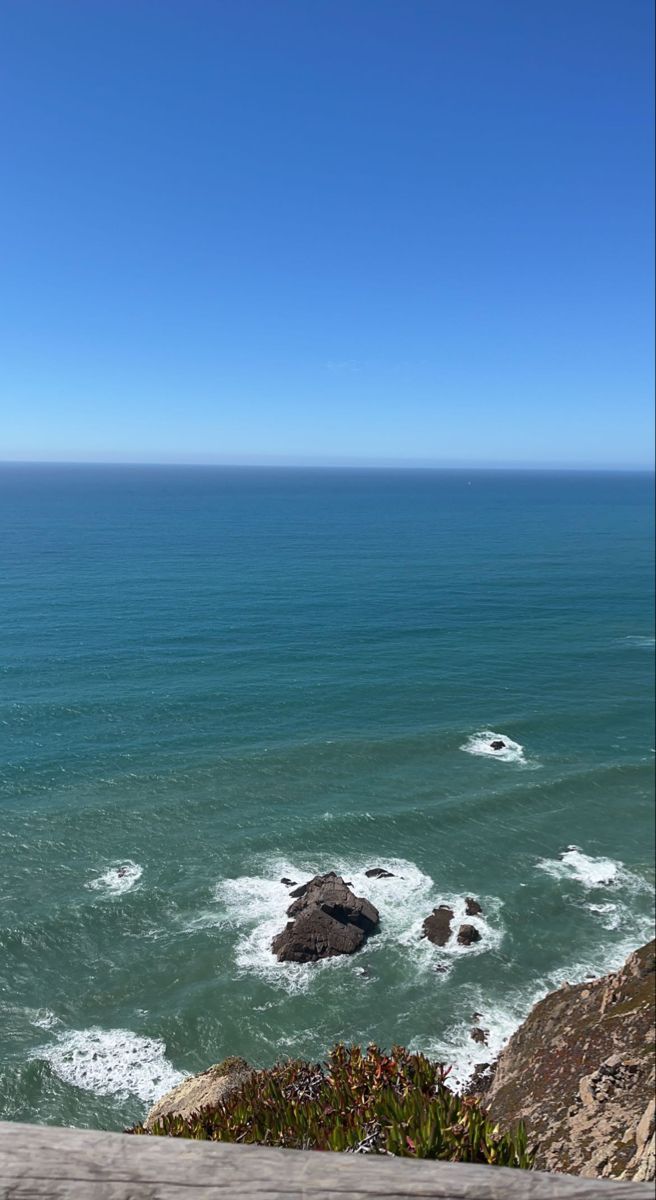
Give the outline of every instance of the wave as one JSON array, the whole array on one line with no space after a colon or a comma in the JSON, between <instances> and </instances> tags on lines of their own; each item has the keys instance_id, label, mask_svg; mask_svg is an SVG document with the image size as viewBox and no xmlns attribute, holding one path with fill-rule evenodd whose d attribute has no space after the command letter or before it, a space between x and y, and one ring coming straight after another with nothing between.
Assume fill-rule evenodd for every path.
<instances>
[{"instance_id":1,"label":"wave","mask_svg":"<svg viewBox=\"0 0 656 1200\"><path fill-rule=\"evenodd\" d=\"M54 1042L36 1047L30 1054L30 1058L46 1061L57 1076L66 1083L98 1095L122 1097L136 1096L145 1103L153 1103L157 1098L183 1080L187 1074L174 1068L165 1056L165 1043L159 1039L143 1037L124 1029L105 1030L98 1027L82 1030L74 1030L60 1033Z\"/></svg>"},{"instance_id":2,"label":"wave","mask_svg":"<svg viewBox=\"0 0 656 1200\"><path fill-rule=\"evenodd\" d=\"M517 763L523 765L528 765L524 753L523 746L513 740L506 735L487 730L483 730L471 735L467 742L462 745L460 749L470 754L488 757L504 763ZM492 742L503 742L503 748L496 750L492 748Z\"/></svg>"},{"instance_id":3,"label":"wave","mask_svg":"<svg viewBox=\"0 0 656 1200\"><path fill-rule=\"evenodd\" d=\"M502 903L494 897L481 897L484 915L473 917L465 916L465 895L440 892L431 878L408 860L376 858L376 865L391 873L393 878L368 878L365 873L371 862L318 861L300 864L278 859L266 863L266 873L223 880L217 884L214 893L218 909L206 911L197 918L192 927L215 925L235 929L237 936L234 953L236 967L241 974L254 974L291 992L308 991L318 971L348 969L352 959L340 956L311 964L278 963L271 951L271 939L285 926L289 895L288 888L278 881L285 877L301 883L316 874L334 869L351 883L355 894L366 896L380 912L380 929L356 956L361 967L366 956L386 946L413 950L415 970L448 969L460 955L473 956L498 947L504 935L496 922L490 923L486 917L497 918ZM457 944L454 936L445 947L438 948L422 937L422 922L438 903L445 903L454 909L454 929L461 920L473 924L481 935L480 941L468 948Z\"/></svg>"},{"instance_id":4,"label":"wave","mask_svg":"<svg viewBox=\"0 0 656 1200\"><path fill-rule=\"evenodd\" d=\"M119 895L131 890L138 882L142 875L143 869L140 865L130 860L113 866L96 878L88 882L85 886L90 889L99 891L111 895Z\"/></svg>"},{"instance_id":5,"label":"wave","mask_svg":"<svg viewBox=\"0 0 656 1200\"><path fill-rule=\"evenodd\" d=\"M537 861L537 867L554 878L575 881L587 889L593 889L623 887L635 891L649 890L649 885L637 875L629 871L622 862L605 857L597 857L584 853L579 847L570 846L555 859L544 858Z\"/></svg>"},{"instance_id":6,"label":"wave","mask_svg":"<svg viewBox=\"0 0 656 1200\"><path fill-rule=\"evenodd\" d=\"M619 639L620 642L633 648L648 649L654 649L656 645L656 638L652 635L629 635Z\"/></svg>"},{"instance_id":7,"label":"wave","mask_svg":"<svg viewBox=\"0 0 656 1200\"><path fill-rule=\"evenodd\" d=\"M465 983L460 987L462 1020L454 1023L437 1039L415 1038L408 1047L451 1066L448 1082L457 1091L467 1086L476 1068L494 1062L512 1035L527 1017L535 1005L550 992L566 984L575 985L590 979L601 977L620 968L630 953L653 936L653 922L650 916L636 919L634 914L624 938L610 947L602 943L583 958L575 960L514 991L501 1002L491 1003L482 986ZM475 1024L486 1032L486 1045L473 1042L470 1031Z\"/></svg>"}]
</instances>

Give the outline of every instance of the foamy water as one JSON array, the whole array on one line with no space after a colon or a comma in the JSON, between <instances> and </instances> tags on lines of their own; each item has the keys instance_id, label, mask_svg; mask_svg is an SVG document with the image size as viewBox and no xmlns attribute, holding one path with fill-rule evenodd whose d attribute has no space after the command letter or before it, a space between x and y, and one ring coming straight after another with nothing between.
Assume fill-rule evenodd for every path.
<instances>
[{"instance_id":1,"label":"foamy water","mask_svg":"<svg viewBox=\"0 0 656 1200\"><path fill-rule=\"evenodd\" d=\"M102 1096L134 1096L146 1103L151 1103L182 1080L186 1075L174 1067L166 1057L164 1044L160 1039L142 1037L128 1030L90 1028L83 1030L71 1030L60 1033L53 1042L36 1048L30 1056L48 1062L55 1074L66 1083Z\"/></svg>"},{"instance_id":2,"label":"foamy water","mask_svg":"<svg viewBox=\"0 0 656 1200\"><path fill-rule=\"evenodd\" d=\"M215 887L216 911L202 914L201 922L223 925L236 930L235 965L240 972L254 974L290 991L307 990L320 970L339 970L349 959L337 957L310 964L278 963L271 951L272 938L286 925L290 889L278 881L285 877L300 883L319 873L334 870L350 883L354 892L369 899L380 912L380 928L357 955L359 960L393 945L410 951L414 971L434 970L439 963L448 967L450 960L459 955L474 956L499 947L503 934L499 919L501 904L496 898L479 898L484 910L482 915L470 917L465 912L465 896L439 890L433 879L408 860L379 858L374 862L318 862L301 864L279 859L267 864L266 874L223 880ZM453 934L447 945L438 948L422 937L422 923L437 904L447 903L454 911ZM459 946L455 937L459 924L465 922L474 925L481 935L480 941L469 947ZM393 878L371 878L364 873L374 865L392 873Z\"/></svg>"},{"instance_id":3,"label":"foamy water","mask_svg":"<svg viewBox=\"0 0 656 1200\"><path fill-rule=\"evenodd\" d=\"M459 748L467 753L492 758L503 763L527 764L523 746L506 735L488 730L484 730L474 734ZM500 741L504 743L503 749L494 749L491 743Z\"/></svg>"},{"instance_id":4,"label":"foamy water","mask_svg":"<svg viewBox=\"0 0 656 1200\"><path fill-rule=\"evenodd\" d=\"M127 861L113 866L97 877L89 881L86 885L89 889L95 890L110 895L121 895L131 890L139 881L143 873L142 866L128 859Z\"/></svg>"}]
</instances>

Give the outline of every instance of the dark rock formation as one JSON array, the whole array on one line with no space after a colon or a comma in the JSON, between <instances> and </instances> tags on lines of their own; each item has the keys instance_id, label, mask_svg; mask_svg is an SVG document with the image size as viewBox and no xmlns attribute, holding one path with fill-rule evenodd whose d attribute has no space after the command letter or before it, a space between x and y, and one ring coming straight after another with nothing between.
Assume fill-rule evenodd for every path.
<instances>
[{"instance_id":1,"label":"dark rock formation","mask_svg":"<svg viewBox=\"0 0 656 1200\"><path fill-rule=\"evenodd\" d=\"M457 939L458 944L465 946L470 946L477 942L481 939L481 935L477 928L469 924L462 924L458 930Z\"/></svg>"},{"instance_id":2,"label":"dark rock formation","mask_svg":"<svg viewBox=\"0 0 656 1200\"><path fill-rule=\"evenodd\" d=\"M379 922L379 912L366 899L356 896L342 878L331 872L322 876L317 876L290 894L295 899L286 912L291 919L283 931L272 940L272 951L280 961L308 962L341 954L351 954L361 947L367 936L376 930Z\"/></svg>"},{"instance_id":3,"label":"dark rock formation","mask_svg":"<svg viewBox=\"0 0 656 1200\"><path fill-rule=\"evenodd\" d=\"M423 921L423 936L436 945L441 946L445 945L451 934L451 925L454 915L453 911L449 906L442 904L437 908Z\"/></svg>"},{"instance_id":4,"label":"dark rock formation","mask_svg":"<svg viewBox=\"0 0 656 1200\"><path fill-rule=\"evenodd\" d=\"M285 886L292 887L296 886L296 882L290 879L283 877L280 882Z\"/></svg>"},{"instance_id":5,"label":"dark rock formation","mask_svg":"<svg viewBox=\"0 0 656 1200\"><path fill-rule=\"evenodd\" d=\"M571 987L568 983L539 1002L508 1043L497 1063L484 1101L493 1120L501 1124L523 1118L531 1141L537 1145L536 1168L594 1177L616 1177L643 1181L655 1178L654 1098L655 1067L654 1048L654 941L630 955L619 972Z\"/></svg>"},{"instance_id":6,"label":"dark rock formation","mask_svg":"<svg viewBox=\"0 0 656 1200\"><path fill-rule=\"evenodd\" d=\"M474 916L482 914L483 910L479 902L475 899L471 897L466 897L465 906L466 914L469 916Z\"/></svg>"},{"instance_id":7,"label":"dark rock formation","mask_svg":"<svg viewBox=\"0 0 656 1200\"><path fill-rule=\"evenodd\" d=\"M475 1042L483 1045L487 1045L488 1037L488 1032L479 1027L473 1027L470 1032L471 1039Z\"/></svg>"},{"instance_id":8,"label":"dark rock formation","mask_svg":"<svg viewBox=\"0 0 656 1200\"><path fill-rule=\"evenodd\" d=\"M243 1058L230 1057L198 1074L190 1076L160 1098L150 1110L144 1122L145 1129L151 1130L158 1120L169 1115L174 1116L189 1117L205 1106L213 1106L230 1093L241 1087L254 1072Z\"/></svg>"},{"instance_id":9,"label":"dark rock formation","mask_svg":"<svg viewBox=\"0 0 656 1200\"><path fill-rule=\"evenodd\" d=\"M380 867L377 867L366 870L365 873L366 877L371 878L391 878L395 877L392 873Z\"/></svg>"},{"instance_id":10,"label":"dark rock formation","mask_svg":"<svg viewBox=\"0 0 656 1200\"><path fill-rule=\"evenodd\" d=\"M506 743L499 739L493 740L490 744L490 748L496 751L502 750L502 749L506 748Z\"/></svg>"}]
</instances>

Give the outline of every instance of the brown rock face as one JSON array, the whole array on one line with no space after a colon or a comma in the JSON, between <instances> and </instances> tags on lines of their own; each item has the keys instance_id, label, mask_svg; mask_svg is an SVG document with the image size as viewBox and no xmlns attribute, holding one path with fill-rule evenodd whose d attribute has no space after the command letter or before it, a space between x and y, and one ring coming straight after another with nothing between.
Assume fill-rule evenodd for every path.
<instances>
[{"instance_id":1,"label":"brown rock face","mask_svg":"<svg viewBox=\"0 0 656 1200\"><path fill-rule=\"evenodd\" d=\"M479 941L481 938L480 931L470 924L462 924L458 930L457 939L458 944L465 946L470 946Z\"/></svg>"},{"instance_id":2,"label":"brown rock face","mask_svg":"<svg viewBox=\"0 0 656 1200\"><path fill-rule=\"evenodd\" d=\"M150 1130L164 1116L176 1116L189 1117L203 1107L216 1104L223 1098L243 1085L250 1077L253 1072L243 1058L231 1057L211 1067L202 1073L188 1077L158 1100L149 1112L144 1122L145 1128Z\"/></svg>"},{"instance_id":3,"label":"brown rock face","mask_svg":"<svg viewBox=\"0 0 656 1200\"><path fill-rule=\"evenodd\" d=\"M376 930L379 922L379 912L364 898L356 896L342 878L331 872L322 876L317 876L289 894L295 898L286 913L293 920L272 940L272 951L280 961L308 962L341 954L351 954L361 947L367 936Z\"/></svg>"},{"instance_id":4,"label":"brown rock face","mask_svg":"<svg viewBox=\"0 0 656 1200\"><path fill-rule=\"evenodd\" d=\"M466 897L465 904L465 911L468 916L482 915L483 910L479 902L475 899L471 897Z\"/></svg>"},{"instance_id":5,"label":"brown rock face","mask_svg":"<svg viewBox=\"0 0 656 1200\"><path fill-rule=\"evenodd\" d=\"M441 946L445 945L451 935L451 925L454 915L453 911L448 905L440 905L423 921L423 936L436 945Z\"/></svg>"},{"instance_id":6,"label":"brown rock face","mask_svg":"<svg viewBox=\"0 0 656 1200\"><path fill-rule=\"evenodd\" d=\"M509 1126L523 1117L531 1140L538 1147L535 1167L591 1177L619 1177L637 1180L653 1180L655 1171L653 1102L655 1073L654 1046L654 942L631 954L619 972L575 986L564 985L537 1004L501 1054L484 1101L493 1120Z\"/></svg>"}]
</instances>

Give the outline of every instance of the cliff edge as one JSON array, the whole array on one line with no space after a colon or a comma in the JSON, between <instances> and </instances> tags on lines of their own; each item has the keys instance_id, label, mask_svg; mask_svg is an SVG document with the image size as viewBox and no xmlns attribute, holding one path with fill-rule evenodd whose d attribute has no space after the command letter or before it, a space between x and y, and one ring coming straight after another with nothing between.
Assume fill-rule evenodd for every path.
<instances>
[{"instance_id":1,"label":"cliff edge","mask_svg":"<svg viewBox=\"0 0 656 1200\"><path fill-rule=\"evenodd\" d=\"M502 1051L482 1098L491 1118L504 1129L523 1118L531 1143L537 1144L536 1169L578 1174L582 1176L650 1180L655 1178L654 1123L654 1006L655 958L653 941L630 955L621 970L576 986L565 985L539 1002Z\"/></svg>"}]
</instances>

